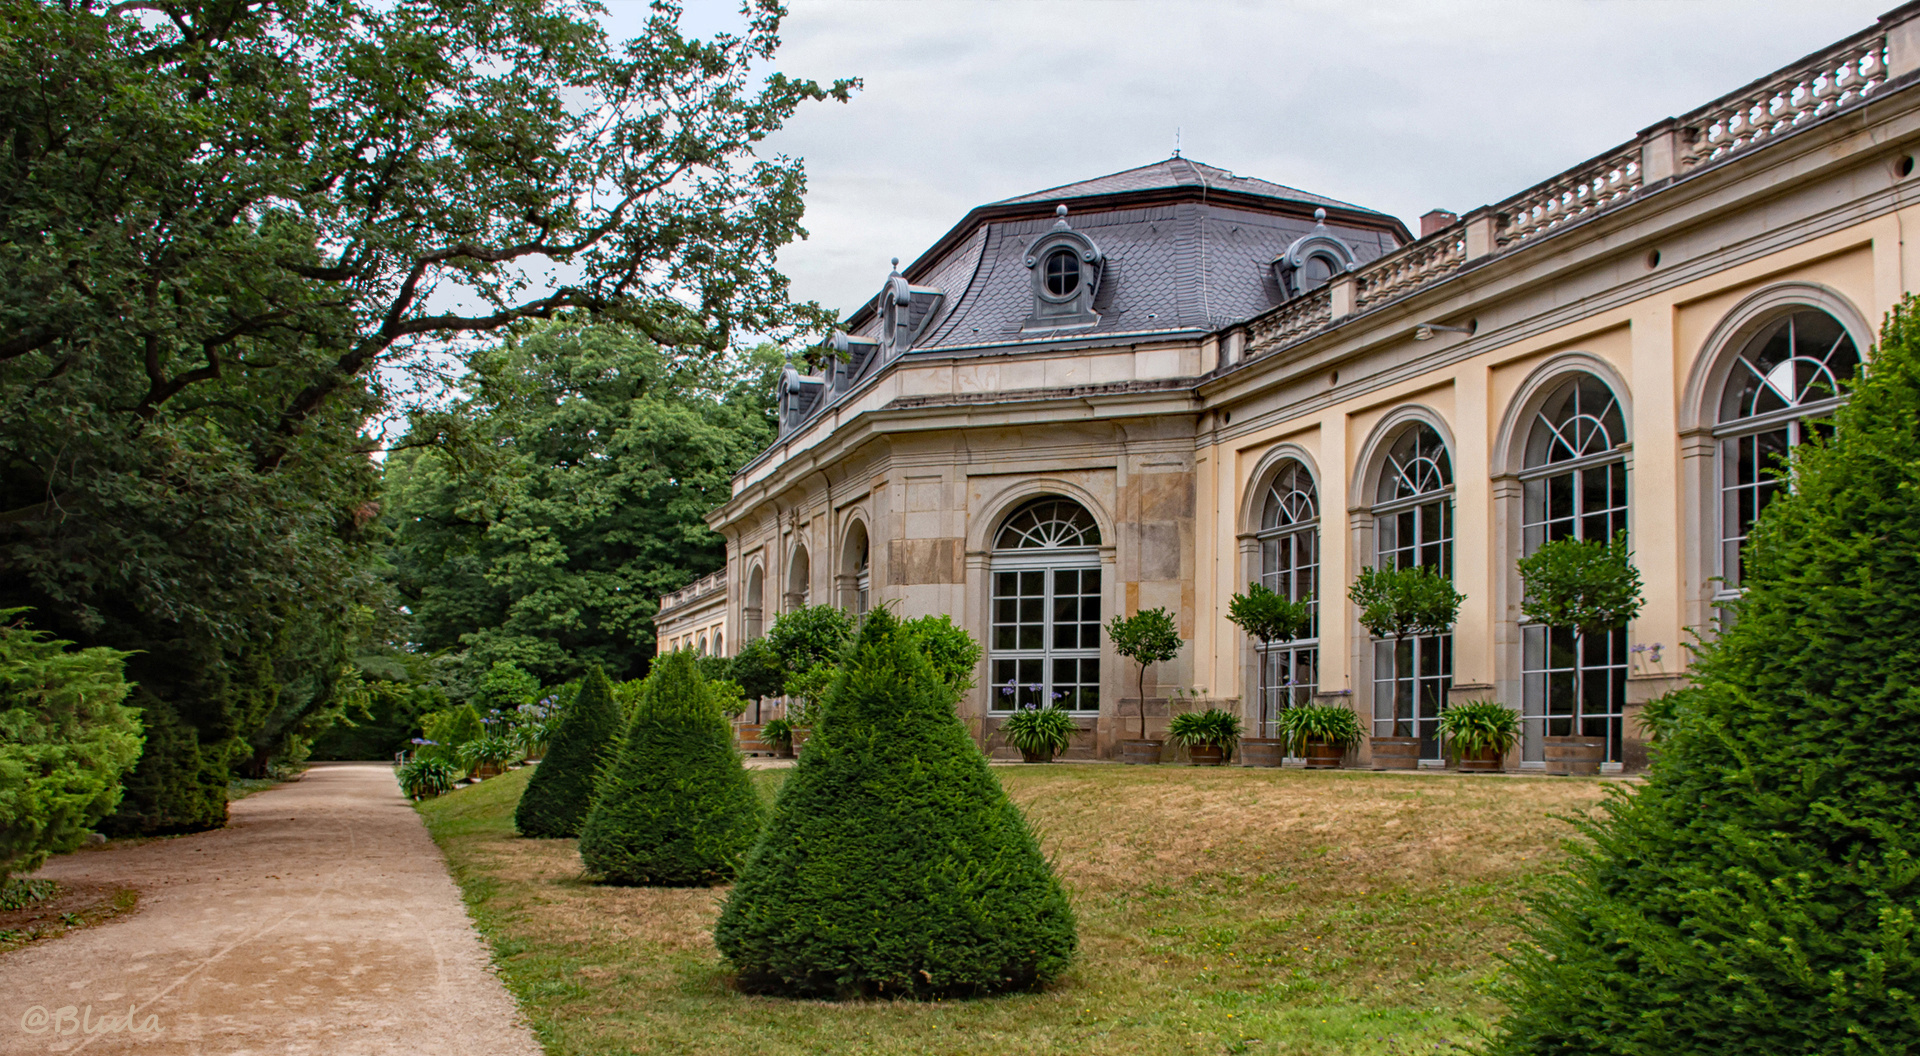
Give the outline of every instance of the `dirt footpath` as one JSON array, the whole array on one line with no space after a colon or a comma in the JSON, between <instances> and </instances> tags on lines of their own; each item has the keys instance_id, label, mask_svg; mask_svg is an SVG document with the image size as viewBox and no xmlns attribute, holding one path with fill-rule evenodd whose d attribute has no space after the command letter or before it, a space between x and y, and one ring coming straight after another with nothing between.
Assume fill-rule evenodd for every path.
<instances>
[{"instance_id":1,"label":"dirt footpath","mask_svg":"<svg viewBox=\"0 0 1920 1056\"><path fill-rule=\"evenodd\" d=\"M438 851L384 764L321 764L296 781L235 802L229 827L220 831L86 851L53 860L38 876L126 884L141 892L138 910L109 923L0 956L0 1053L284 1054L537 1056L541 1051L495 974Z\"/></svg>"}]
</instances>

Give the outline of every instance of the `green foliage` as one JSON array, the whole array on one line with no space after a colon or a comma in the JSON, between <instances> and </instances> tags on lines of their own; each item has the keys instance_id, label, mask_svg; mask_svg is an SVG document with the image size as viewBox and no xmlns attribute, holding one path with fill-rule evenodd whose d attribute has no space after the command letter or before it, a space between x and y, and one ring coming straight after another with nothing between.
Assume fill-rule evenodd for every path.
<instances>
[{"instance_id":1,"label":"green foliage","mask_svg":"<svg viewBox=\"0 0 1920 1056\"><path fill-rule=\"evenodd\" d=\"M464 765L459 755L460 747L483 736L484 727L479 716L471 705L463 704L440 712L430 713L422 718L423 739L429 743L421 746L418 754L424 757L437 759L451 764Z\"/></svg>"},{"instance_id":2,"label":"green foliage","mask_svg":"<svg viewBox=\"0 0 1920 1056\"><path fill-rule=\"evenodd\" d=\"M839 607L820 603L778 615L763 640L783 673L782 679L783 691L786 678L805 672L821 663L837 663L853 637L856 620Z\"/></svg>"},{"instance_id":3,"label":"green foliage","mask_svg":"<svg viewBox=\"0 0 1920 1056\"><path fill-rule=\"evenodd\" d=\"M804 754L780 790L769 824L750 855L716 925L715 941L748 988L811 996L963 996L1037 987L1058 976L1069 965L1077 943L1072 909L1019 810L1010 802L949 701L949 690L890 612L870 613Z\"/></svg>"},{"instance_id":4,"label":"green foliage","mask_svg":"<svg viewBox=\"0 0 1920 1056\"><path fill-rule=\"evenodd\" d=\"M601 777L593 806L581 830L579 852L586 868L614 884L705 885L731 880L759 832L763 810L709 683L700 674L692 654L682 649L658 659L646 680L642 699L611 768Z\"/></svg>"},{"instance_id":5,"label":"green foliage","mask_svg":"<svg viewBox=\"0 0 1920 1056\"><path fill-rule=\"evenodd\" d=\"M1278 730L1289 754L1305 756L1308 743L1319 742L1344 750L1354 747L1364 739L1365 734L1354 712L1349 708L1336 705L1306 705L1287 708L1280 712L1277 722Z\"/></svg>"},{"instance_id":6,"label":"green foliage","mask_svg":"<svg viewBox=\"0 0 1920 1056\"><path fill-rule=\"evenodd\" d=\"M455 753L462 766L471 771L482 766L500 766L513 755L515 748L514 742L505 735L489 735L466 741L456 746Z\"/></svg>"},{"instance_id":7,"label":"green foliage","mask_svg":"<svg viewBox=\"0 0 1920 1056\"><path fill-rule=\"evenodd\" d=\"M1482 700L1450 704L1441 710L1437 731L1454 753L1466 755L1489 751L1503 755L1510 750L1518 740L1521 732L1519 713L1496 701Z\"/></svg>"},{"instance_id":8,"label":"green foliage","mask_svg":"<svg viewBox=\"0 0 1920 1056\"><path fill-rule=\"evenodd\" d=\"M1026 707L1009 716L1000 726L1000 732L1011 746L1023 752L1035 754L1056 754L1067 749L1077 726L1071 714L1063 709L1048 706L1043 708Z\"/></svg>"},{"instance_id":9,"label":"green foliage","mask_svg":"<svg viewBox=\"0 0 1920 1056\"><path fill-rule=\"evenodd\" d=\"M460 401L449 410L415 415L407 443L422 446L394 453L387 466L396 584L419 621L421 646L460 652L470 668L509 662L550 682L573 677L588 663L600 663L616 679L638 677L653 652L658 598L722 564L724 541L704 525L703 514L730 494L731 474L773 439L771 401L778 358L764 351L746 355L664 350L629 328L567 317L517 328L502 345L476 355Z\"/></svg>"},{"instance_id":10,"label":"green foliage","mask_svg":"<svg viewBox=\"0 0 1920 1056\"><path fill-rule=\"evenodd\" d=\"M790 751L797 727L790 719L783 717L767 721L762 727L761 739Z\"/></svg>"},{"instance_id":11,"label":"green foliage","mask_svg":"<svg viewBox=\"0 0 1920 1056\"><path fill-rule=\"evenodd\" d=\"M1237 716L1219 708L1211 708L1205 711L1175 715L1170 722L1169 735L1174 742L1184 747L1212 746L1222 748L1229 759L1238 745L1243 732L1242 720Z\"/></svg>"},{"instance_id":12,"label":"green foliage","mask_svg":"<svg viewBox=\"0 0 1920 1056\"><path fill-rule=\"evenodd\" d=\"M839 664L821 661L802 671L788 675L783 689L788 699L788 715L796 727L807 727L813 723L815 711L839 673Z\"/></svg>"},{"instance_id":13,"label":"green foliage","mask_svg":"<svg viewBox=\"0 0 1920 1056\"><path fill-rule=\"evenodd\" d=\"M1134 661L1138 667L1137 689L1140 709L1140 739L1146 739L1146 702L1144 688L1145 673L1148 666L1176 658L1181 641L1172 613L1163 608L1141 609L1131 618L1115 615L1105 628L1119 655Z\"/></svg>"},{"instance_id":14,"label":"green foliage","mask_svg":"<svg viewBox=\"0 0 1920 1056\"><path fill-rule=\"evenodd\" d=\"M395 773L402 792L410 799L419 800L447 793L452 790L459 777L459 772L451 764L436 758L415 758L400 766Z\"/></svg>"},{"instance_id":15,"label":"green foliage","mask_svg":"<svg viewBox=\"0 0 1920 1056\"><path fill-rule=\"evenodd\" d=\"M764 636L748 642L732 659L729 673L748 699L755 700L779 695L784 689L785 672Z\"/></svg>"},{"instance_id":16,"label":"green foliage","mask_svg":"<svg viewBox=\"0 0 1920 1056\"><path fill-rule=\"evenodd\" d=\"M46 633L26 628L20 609L0 610L0 886L14 873L32 872L51 854L70 850L120 801L122 777L134 764L142 750L142 728L138 713L122 704L130 689L122 674L124 655L105 648L69 650L70 642L51 640Z\"/></svg>"},{"instance_id":17,"label":"green foliage","mask_svg":"<svg viewBox=\"0 0 1920 1056\"><path fill-rule=\"evenodd\" d=\"M313 741L312 758L324 760L361 760L386 759L410 748L409 741L421 731L423 716L450 706L443 689L424 680L424 671L419 672L420 681L414 681L415 673L403 667L396 671L371 671L363 661L360 677L345 689L346 703L342 715ZM399 675L398 679L383 677L388 674ZM422 669L426 664L414 661Z\"/></svg>"},{"instance_id":18,"label":"green foliage","mask_svg":"<svg viewBox=\"0 0 1920 1056\"><path fill-rule=\"evenodd\" d=\"M493 663L479 683L468 703L482 716L490 716L496 713L513 713L523 706L533 704L539 695L541 687L539 680L512 663L503 661Z\"/></svg>"},{"instance_id":19,"label":"green foliage","mask_svg":"<svg viewBox=\"0 0 1920 1056\"><path fill-rule=\"evenodd\" d=\"M171 702L146 693L137 686L129 700L138 707L144 727L145 744L137 764L122 781L124 792L118 808L102 823L101 830L121 834L167 834L196 831L223 825L227 817L227 783L231 776L231 749L201 744L198 728L182 721Z\"/></svg>"},{"instance_id":20,"label":"green foliage","mask_svg":"<svg viewBox=\"0 0 1920 1056\"><path fill-rule=\"evenodd\" d=\"M1920 799L1914 795L1920 749L1920 687L1913 678L1920 642L1920 305L1911 296L1890 316L1877 351L1835 416L1833 439L1796 448L1787 490L1768 503L1748 538L1736 617L1698 651L1690 686L1667 706L1665 729L1645 784L1614 797L1586 831L1589 841L1529 914L1531 941L1516 952L1501 996L1512 1010L1489 1045L1491 1052L1756 1056L1779 1053L1909 1053L1920 1034L1920 943L1916 943L1916 882L1920 877Z\"/></svg>"},{"instance_id":21,"label":"green foliage","mask_svg":"<svg viewBox=\"0 0 1920 1056\"><path fill-rule=\"evenodd\" d=\"M1643 604L1641 578L1628 547L1624 529L1607 542L1563 538L1542 544L1534 553L1518 560L1518 569L1526 590L1521 611L1532 621L1552 627L1574 628L1584 633L1602 632L1621 627L1637 616Z\"/></svg>"},{"instance_id":22,"label":"green foliage","mask_svg":"<svg viewBox=\"0 0 1920 1056\"><path fill-rule=\"evenodd\" d=\"M514 815L515 827L524 837L576 837L591 805L597 780L610 761L618 741L621 718L612 687L604 671L596 665L588 671L571 706L562 714L557 730L552 734L546 755L537 767L523 794Z\"/></svg>"},{"instance_id":23,"label":"green foliage","mask_svg":"<svg viewBox=\"0 0 1920 1056\"><path fill-rule=\"evenodd\" d=\"M1375 637L1395 639L1443 634L1451 629L1464 598L1448 578L1421 565L1409 568L1381 567L1363 568L1348 592L1349 599L1362 610L1358 621Z\"/></svg>"},{"instance_id":24,"label":"green foliage","mask_svg":"<svg viewBox=\"0 0 1920 1056\"><path fill-rule=\"evenodd\" d=\"M1231 595L1228 618L1245 632L1263 643L1291 640L1306 636L1312 630L1313 614L1311 595L1295 602L1257 582L1249 582L1246 593Z\"/></svg>"},{"instance_id":25,"label":"green foliage","mask_svg":"<svg viewBox=\"0 0 1920 1056\"><path fill-rule=\"evenodd\" d=\"M709 685L714 696L716 705L722 714L731 719L739 718L747 708L748 702L739 684L729 679L709 680Z\"/></svg>"},{"instance_id":26,"label":"green foliage","mask_svg":"<svg viewBox=\"0 0 1920 1056\"><path fill-rule=\"evenodd\" d=\"M943 614L925 616L903 622L903 628L927 657L937 675L948 687L956 706L974 686L976 670L982 655L981 647L966 630L954 624L949 616Z\"/></svg>"}]
</instances>

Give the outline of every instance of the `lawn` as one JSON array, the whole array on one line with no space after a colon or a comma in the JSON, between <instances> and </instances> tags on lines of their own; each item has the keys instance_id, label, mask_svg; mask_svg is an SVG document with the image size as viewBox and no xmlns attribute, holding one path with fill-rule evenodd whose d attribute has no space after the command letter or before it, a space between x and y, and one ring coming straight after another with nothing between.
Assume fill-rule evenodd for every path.
<instances>
[{"instance_id":1,"label":"lawn","mask_svg":"<svg viewBox=\"0 0 1920 1056\"><path fill-rule=\"evenodd\" d=\"M1427 1053L1469 1037L1498 1009L1483 992L1530 893L1572 832L1557 816L1589 812L1605 796L1601 782L1580 779L1271 770L1057 765L995 768L1056 860L1079 913L1081 950L1075 969L1046 992L964 1002L804 1002L737 994L709 936L725 889L612 889L585 880L572 842L519 839L510 816L528 771L515 772L421 805L502 971L550 1053L796 1054ZM757 771L770 799L785 771Z\"/></svg>"}]
</instances>

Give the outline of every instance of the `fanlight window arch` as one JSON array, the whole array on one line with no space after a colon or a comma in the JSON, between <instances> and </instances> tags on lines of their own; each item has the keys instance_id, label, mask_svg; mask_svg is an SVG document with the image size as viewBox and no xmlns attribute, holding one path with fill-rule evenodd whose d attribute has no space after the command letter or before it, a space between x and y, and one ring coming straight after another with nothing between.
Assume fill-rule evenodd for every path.
<instances>
[{"instance_id":1,"label":"fanlight window arch","mask_svg":"<svg viewBox=\"0 0 1920 1056\"><path fill-rule=\"evenodd\" d=\"M1292 601L1308 601L1316 610L1316 624L1300 638L1267 646L1256 642L1259 685L1262 691L1259 714L1253 718L1259 723L1259 737L1276 736L1279 713L1290 706L1312 704L1317 687L1318 664L1317 619L1319 534L1317 488L1310 469L1300 461L1291 458L1279 465L1266 489L1260 516L1258 582Z\"/></svg>"},{"instance_id":2,"label":"fanlight window arch","mask_svg":"<svg viewBox=\"0 0 1920 1056\"><path fill-rule=\"evenodd\" d=\"M1628 529L1629 501L1625 419L1615 392L1597 376L1583 372L1564 378L1552 389L1531 421L1524 450L1522 527L1524 551L1530 554L1549 541L1565 538L1603 542ZM1588 634L1571 627L1522 626L1522 760L1542 763L1546 738L1575 735L1605 740L1608 762L1621 761L1626 683L1630 668L1626 628Z\"/></svg>"},{"instance_id":3,"label":"fanlight window arch","mask_svg":"<svg viewBox=\"0 0 1920 1056\"><path fill-rule=\"evenodd\" d=\"M991 561L992 611L989 638L989 709L1001 712L1049 705L1071 711L1095 713L1099 710L1102 579L1099 530L1093 516L1079 503L1060 497L1041 497L1018 508L1005 521L995 535L995 551Z\"/></svg>"},{"instance_id":4,"label":"fanlight window arch","mask_svg":"<svg viewBox=\"0 0 1920 1056\"><path fill-rule=\"evenodd\" d=\"M1754 521L1783 485L1777 474L1791 450L1819 427L1817 420L1838 405L1844 386L1856 376L1862 357L1849 331L1832 314L1804 307L1766 324L1733 354L1720 395L1718 424L1713 431L1719 442L1719 572L1724 592L1736 591L1742 575L1741 550Z\"/></svg>"},{"instance_id":5,"label":"fanlight window arch","mask_svg":"<svg viewBox=\"0 0 1920 1056\"><path fill-rule=\"evenodd\" d=\"M1098 526L1091 514L1079 504L1067 499L1050 498L1033 501L1023 506L1005 521L995 537L995 549L1051 549L1098 546L1100 542Z\"/></svg>"},{"instance_id":6,"label":"fanlight window arch","mask_svg":"<svg viewBox=\"0 0 1920 1056\"><path fill-rule=\"evenodd\" d=\"M1377 493L1377 502L1383 504L1438 493L1450 488L1453 482L1450 458L1444 441L1431 426L1422 423L1404 431L1388 451Z\"/></svg>"}]
</instances>

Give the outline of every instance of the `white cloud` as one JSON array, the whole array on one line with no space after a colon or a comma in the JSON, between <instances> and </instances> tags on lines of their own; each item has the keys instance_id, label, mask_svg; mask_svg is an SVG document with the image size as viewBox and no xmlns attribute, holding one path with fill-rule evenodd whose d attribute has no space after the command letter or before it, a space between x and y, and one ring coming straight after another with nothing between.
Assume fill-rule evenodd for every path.
<instances>
[{"instance_id":1,"label":"white cloud","mask_svg":"<svg viewBox=\"0 0 1920 1056\"><path fill-rule=\"evenodd\" d=\"M1208 0L792 0L777 68L817 80L861 76L866 86L852 103L805 106L768 147L806 159L810 239L782 253L797 295L850 311L877 290L892 255L910 261L976 205L1159 160L1171 152L1177 127L1188 157L1386 211L1417 227L1417 216L1433 206L1462 210L1499 199L1873 23L1891 0L1504 0L1255 3ZM738 23L730 0L692 0L685 25L701 35ZM630 0L611 4L610 30L637 27L646 7Z\"/></svg>"}]
</instances>

